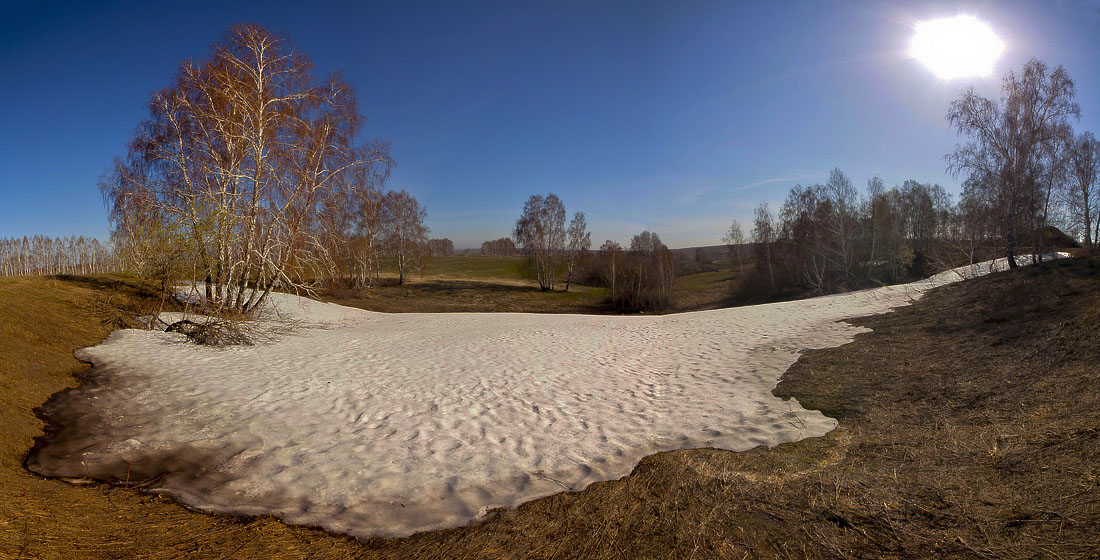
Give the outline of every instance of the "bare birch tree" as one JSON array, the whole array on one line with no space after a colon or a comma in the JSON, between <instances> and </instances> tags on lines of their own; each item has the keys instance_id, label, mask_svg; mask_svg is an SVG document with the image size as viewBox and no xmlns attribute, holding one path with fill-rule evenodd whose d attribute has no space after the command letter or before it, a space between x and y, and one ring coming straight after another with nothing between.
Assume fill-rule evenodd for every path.
<instances>
[{"instance_id":1,"label":"bare birch tree","mask_svg":"<svg viewBox=\"0 0 1100 560\"><path fill-rule=\"evenodd\" d=\"M246 312L257 308L274 288L309 292L318 276L332 276L336 263L318 213L342 189L357 184L346 177L366 165L389 166L388 147L383 143L353 144L362 124L353 90L337 73L316 80L309 56L294 49L287 38L252 23L235 26L215 45L208 59L182 63L171 87L155 92L149 106L150 117L138 126L125 158L120 158L101 184L116 237L126 245L139 237L143 227L159 228L176 240L190 262L204 276L206 300L215 308ZM138 244L129 246L138 253L147 252Z\"/></svg>"},{"instance_id":2,"label":"bare birch tree","mask_svg":"<svg viewBox=\"0 0 1100 560\"><path fill-rule=\"evenodd\" d=\"M869 253L866 270L868 281L872 278L873 271L879 266L877 259L881 234L883 233L883 223L886 212L885 204L886 200L884 183L882 179L876 176L868 180L864 212L867 219L867 231L869 239Z\"/></svg>"},{"instance_id":3,"label":"bare birch tree","mask_svg":"<svg viewBox=\"0 0 1100 560\"><path fill-rule=\"evenodd\" d=\"M776 290L776 286L772 256L772 246L776 239L776 230L773 218L767 203L762 203L754 210L754 228L752 233L754 241L757 245L757 250L764 259L758 259L758 264L764 264L767 269L772 290Z\"/></svg>"},{"instance_id":4,"label":"bare birch tree","mask_svg":"<svg viewBox=\"0 0 1100 560\"><path fill-rule=\"evenodd\" d=\"M743 255L744 247L746 240L740 224L736 219L734 219L723 239L727 246L731 262L736 258L739 268L740 274L744 276Z\"/></svg>"},{"instance_id":5,"label":"bare birch tree","mask_svg":"<svg viewBox=\"0 0 1100 560\"><path fill-rule=\"evenodd\" d=\"M591 246L591 234L587 230L586 222L584 212L576 212L567 229L567 245L566 249L568 253L567 262L567 272L564 291L568 292L573 275L575 266L582 255L586 254Z\"/></svg>"},{"instance_id":6,"label":"bare birch tree","mask_svg":"<svg viewBox=\"0 0 1100 560\"><path fill-rule=\"evenodd\" d=\"M1080 118L1080 108L1074 101L1076 93L1074 83L1062 66L1050 70L1045 63L1032 58L1019 73L1011 72L1003 80L1001 101L991 100L978 95L970 87L952 104L946 118L960 134L971 139L947 156L950 171L955 174L965 172L983 177L979 184L988 185L992 190L990 198L999 217L1005 241L1005 253L1010 266L1015 267L1016 247L1022 226L1032 217L1026 214L1036 208L1038 181L1035 175L1039 160L1044 156L1043 146L1068 125L1069 118Z\"/></svg>"},{"instance_id":7,"label":"bare birch tree","mask_svg":"<svg viewBox=\"0 0 1100 560\"><path fill-rule=\"evenodd\" d=\"M1084 132L1075 138L1069 148L1069 179L1065 193L1066 201L1074 228L1083 239L1087 250L1091 252L1095 250L1097 239L1097 228L1100 224L1098 217L1098 208L1100 208L1100 188L1097 183L1100 179L1100 143L1091 132Z\"/></svg>"},{"instance_id":8,"label":"bare birch tree","mask_svg":"<svg viewBox=\"0 0 1100 560\"><path fill-rule=\"evenodd\" d=\"M566 239L565 218L566 214L564 206L556 194L551 193L544 197L540 195L531 195L525 203L522 215L516 222L514 234L519 246L533 262L537 280L542 291L553 290L557 272L565 249Z\"/></svg>"},{"instance_id":9,"label":"bare birch tree","mask_svg":"<svg viewBox=\"0 0 1100 560\"><path fill-rule=\"evenodd\" d=\"M1069 182L1070 170L1069 152L1074 141L1072 130L1066 122L1058 125L1052 133L1040 146L1040 155L1035 163L1036 167L1032 172L1036 185L1036 193L1029 214L1033 217L1032 228L1033 240L1032 253L1038 263L1042 260L1044 238L1047 234L1046 227L1053 221L1061 222L1061 194L1065 191Z\"/></svg>"},{"instance_id":10,"label":"bare birch tree","mask_svg":"<svg viewBox=\"0 0 1100 560\"><path fill-rule=\"evenodd\" d=\"M617 301L617 287L620 281L621 270L622 248L617 242L608 239L600 248L601 257L606 261L602 271L601 270L604 280L610 289L611 302Z\"/></svg>"},{"instance_id":11,"label":"bare birch tree","mask_svg":"<svg viewBox=\"0 0 1100 560\"><path fill-rule=\"evenodd\" d=\"M402 190L387 192L383 199L383 205L386 211L386 219L383 226L386 232L386 244L396 263L399 276L399 285L404 285L407 272L420 269L426 256L428 229L425 225L426 211L413 196Z\"/></svg>"},{"instance_id":12,"label":"bare birch tree","mask_svg":"<svg viewBox=\"0 0 1100 560\"><path fill-rule=\"evenodd\" d=\"M370 189L361 194L357 211L356 222L357 261L362 275L359 282L359 287L368 287L379 281L380 273L380 260L384 251L383 238L387 216L384 201L384 195L380 190Z\"/></svg>"}]
</instances>

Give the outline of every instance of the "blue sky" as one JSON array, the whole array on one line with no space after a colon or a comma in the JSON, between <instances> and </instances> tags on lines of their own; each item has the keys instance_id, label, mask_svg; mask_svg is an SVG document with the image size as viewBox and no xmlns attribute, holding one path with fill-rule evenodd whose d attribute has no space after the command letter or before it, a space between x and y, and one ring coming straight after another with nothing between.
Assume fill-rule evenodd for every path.
<instances>
[{"instance_id":1,"label":"blue sky","mask_svg":"<svg viewBox=\"0 0 1100 560\"><path fill-rule=\"evenodd\" d=\"M759 201L778 205L794 183L824 182L831 167L840 167L861 187L875 174L892 186L908 179L939 183L956 193L959 182L946 174L943 157L958 141L944 119L948 104L966 85L996 96L1001 76L1033 56L1066 67L1076 82L1084 116L1077 130L1100 130L1100 1L1064 0L1045 2L511 2L489 3L345 2L163 3L91 3L18 2L4 5L0 33L0 235L106 235L108 222L95 182L123 147L153 90L167 85L181 60L201 56L235 22L254 21L288 34L322 72L341 69L357 88L367 136L391 140L397 167L388 186L410 191L426 205L433 236L453 238L457 247L477 247L483 240L508 235L527 195L556 192L570 211L585 210L595 244L651 229L673 247L718 243L732 217L747 223ZM915 21L969 13L989 22L1008 47L992 77L942 82L905 54Z\"/></svg>"}]
</instances>

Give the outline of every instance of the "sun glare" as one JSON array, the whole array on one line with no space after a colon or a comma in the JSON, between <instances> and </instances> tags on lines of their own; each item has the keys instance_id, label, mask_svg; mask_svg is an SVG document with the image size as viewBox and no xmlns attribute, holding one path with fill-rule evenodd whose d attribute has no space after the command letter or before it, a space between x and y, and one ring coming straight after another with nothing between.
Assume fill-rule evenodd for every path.
<instances>
[{"instance_id":1,"label":"sun glare","mask_svg":"<svg viewBox=\"0 0 1100 560\"><path fill-rule=\"evenodd\" d=\"M1005 48L1005 44L993 31L989 25L972 16L961 15L954 17L930 20L918 23L909 50L909 55L918 60L930 69L939 78L945 80L975 76L987 76L993 72L993 66Z\"/></svg>"}]
</instances>

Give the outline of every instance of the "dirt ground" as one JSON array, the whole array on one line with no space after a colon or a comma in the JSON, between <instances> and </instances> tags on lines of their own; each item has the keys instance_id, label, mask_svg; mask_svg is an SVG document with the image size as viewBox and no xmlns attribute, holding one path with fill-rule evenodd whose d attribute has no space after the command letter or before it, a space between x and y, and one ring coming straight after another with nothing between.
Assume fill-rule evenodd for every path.
<instances>
[{"instance_id":1,"label":"dirt ground","mask_svg":"<svg viewBox=\"0 0 1100 560\"><path fill-rule=\"evenodd\" d=\"M912 306L855 322L874 329L844 347L808 352L787 373L775 391L840 419L840 427L824 437L741 453L707 449L662 453L644 459L630 476L501 511L477 525L394 540L356 540L264 519L205 515L130 488L93 485L80 487L34 476L22 468L23 458L42 428L32 410L56 391L74 385L84 366L72 358L72 349L97 343L120 321L113 308L149 306L130 285L106 279L0 279L0 470L0 558L572 558L1100 558L1100 258L1061 261L940 288Z\"/></svg>"}]
</instances>

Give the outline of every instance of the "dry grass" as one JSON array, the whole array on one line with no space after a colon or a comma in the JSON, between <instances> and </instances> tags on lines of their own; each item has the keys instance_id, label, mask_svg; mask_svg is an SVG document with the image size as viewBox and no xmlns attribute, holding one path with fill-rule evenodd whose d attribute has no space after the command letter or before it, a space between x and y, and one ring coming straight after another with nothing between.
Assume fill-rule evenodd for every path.
<instances>
[{"instance_id":1,"label":"dry grass","mask_svg":"<svg viewBox=\"0 0 1100 560\"><path fill-rule=\"evenodd\" d=\"M74 349L99 343L120 320L110 309L124 309L137 315L159 306L159 300L144 293L137 285L110 278L2 278L0 282L0 423L5 427L0 432L0 558L223 558L306 557L327 550L334 557L356 557L360 547L350 539L329 536L314 530L287 527L271 519L246 520L197 514L159 497L142 495L129 489L99 485L78 487L59 481L42 479L22 469L24 457L43 427L32 411L53 393L75 385L86 366L71 357Z\"/></svg>"},{"instance_id":2,"label":"dry grass","mask_svg":"<svg viewBox=\"0 0 1100 560\"><path fill-rule=\"evenodd\" d=\"M21 468L22 458L41 426L30 410L53 392L75 383L71 375L84 367L71 358L71 349L99 341L110 329L85 313L86 302L109 288L55 280L0 280L0 365L4 431L0 433L0 557L57 558L356 558L360 557L533 558L1095 558L1100 557L1100 347L1100 261L1077 258L940 288L909 308L858 322L874 329L845 347L809 352L793 366L775 392L840 417L841 427L822 438L740 453L706 449L663 453L643 459L630 477L593 485L583 492L559 494L498 513L477 526L414 535L410 539L357 541L306 528L290 528L268 518L240 519L197 514L156 497L104 486L77 487L33 476Z\"/></svg>"}]
</instances>

